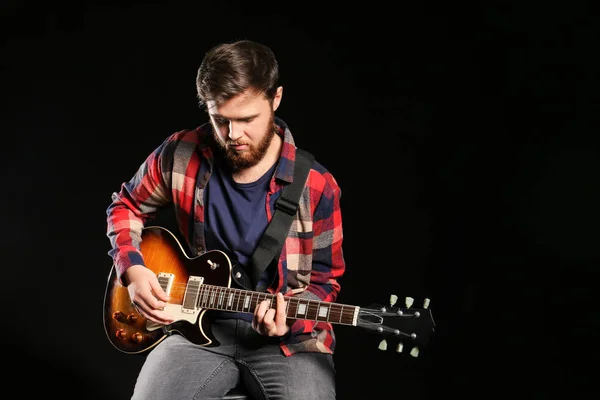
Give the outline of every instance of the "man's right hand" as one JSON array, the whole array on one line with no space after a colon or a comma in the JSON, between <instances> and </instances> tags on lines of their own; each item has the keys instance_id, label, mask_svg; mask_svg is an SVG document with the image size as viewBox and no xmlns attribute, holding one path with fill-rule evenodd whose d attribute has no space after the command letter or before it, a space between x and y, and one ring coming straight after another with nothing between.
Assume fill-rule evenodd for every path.
<instances>
[{"instance_id":1,"label":"man's right hand","mask_svg":"<svg viewBox=\"0 0 600 400\"><path fill-rule=\"evenodd\" d=\"M142 265L133 265L124 272L123 279L127 287L130 298L140 314L144 317L159 324L170 324L175 319L164 310L170 297L163 291L154 272Z\"/></svg>"}]
</instances>

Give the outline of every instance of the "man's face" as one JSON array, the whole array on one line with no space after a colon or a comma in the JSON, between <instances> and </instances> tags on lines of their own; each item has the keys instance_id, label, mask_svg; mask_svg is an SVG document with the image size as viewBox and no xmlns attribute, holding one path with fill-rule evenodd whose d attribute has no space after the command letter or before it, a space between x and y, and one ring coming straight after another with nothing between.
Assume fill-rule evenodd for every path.
<instances>
[{"instance_id":1,"label":"man's face","mask_svg":"<svg viewBox=\"0 0 600 400\"><path fill-rule=\"evenodd\" d=\"M262 93L247 91L231 99L220 105L216 105L214 101L208 101L207 106L211 122L214 128L216 140L224 151L226 158L232 167L237 170L252 167L262 160L267 152L274 134L274 112L280 104L282 90L280 86L272 104L266 99Z\"/></svg>"}]
</instances>

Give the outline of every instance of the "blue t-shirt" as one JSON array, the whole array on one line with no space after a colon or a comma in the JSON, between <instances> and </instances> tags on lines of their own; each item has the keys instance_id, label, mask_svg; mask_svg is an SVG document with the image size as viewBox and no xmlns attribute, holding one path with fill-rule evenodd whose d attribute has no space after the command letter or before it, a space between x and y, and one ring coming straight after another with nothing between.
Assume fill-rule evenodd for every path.
<instances>
[{"instance_id":1,"label":"blue t-shirt","mask_svg":"<svg viewBox=\"0 0 600 400\"><path fill-rule=\"evenodd\" d=\"M205 236L207 249L217 249L224 252L235 262L239 263L244 268L248 265L257 244L266 229L268 222L266 212L266 194L269 188L269 183L277 164L273 165L265 174L256 181L251 183L238 183L233 180L230 168L222 158L216 156L214 170L205 189L204 198L206 207L205 220ZM226 312L222 317L242 317L251 321L252 314Z\"/></svg>"}]
</instances>

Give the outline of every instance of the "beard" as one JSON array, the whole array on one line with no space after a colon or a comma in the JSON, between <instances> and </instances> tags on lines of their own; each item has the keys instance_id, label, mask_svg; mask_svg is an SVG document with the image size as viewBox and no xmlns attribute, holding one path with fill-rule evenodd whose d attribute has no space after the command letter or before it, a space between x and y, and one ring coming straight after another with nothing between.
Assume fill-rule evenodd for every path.
<instances>
[{"instance_id":1,"label":"beard","mask_svg":"<svg viewBox=\"0 0 600 400\"><path fill-rule=\"evenodd\" d=\"M276 128L274 124L274 116L271 114L266 130L263 137L256 147L249 143L242 143L244 144L248 144L248 149L241 152L236 151L231 145L242 144L228 139L225 143L217 137L215 138L227 162L233 170L239 170L252 167L259 163L265 156L273 138L276 133ZM213 134L218 135L216 131Z\"/></svg>"}]
</instances>

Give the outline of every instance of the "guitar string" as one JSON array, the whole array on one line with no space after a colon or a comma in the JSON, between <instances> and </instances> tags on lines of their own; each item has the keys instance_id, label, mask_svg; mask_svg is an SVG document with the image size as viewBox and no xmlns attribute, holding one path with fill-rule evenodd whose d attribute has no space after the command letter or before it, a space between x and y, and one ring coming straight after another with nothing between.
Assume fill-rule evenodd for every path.
<instances>
[{"instance_id":1,"label":"guitar string","mask_svg":"<svg viewBox=\"0 0 600 400\"><path fill-rule=\"evenodd\" d=\"M230 302L238 304L236 309L232 306L218 307L216 309L243 312L245 308L254 310L258 303L270 299L272 303L275 299L275 295L268 293L254 292L240 289L221 286L207 285L202 284L202 286L198 291L198 299L201 306L205 305L207 309L210 305L216 306L219 300L213 298L206 301L200 298L214 295L221 296L225 291L234 294ZM315 315L315 321L341 322L343 320L348 320L352 321L357 306L306 299L294 298L287 298L286 315L289 314L290 305L295 307L292 314L298 317L298 310L300 305L306 305L303 315ZM183 283L174 283L173 286L179 286L179 288L171 289L170 294L171 298L183 301L183 297L186 293L187 289L187 284ZM250 294L250 306L239 309L239 301L245 299L247 294ZM319 315L319 313L324 306L329 308L327 316Z\"/></svg>"},{"instance_id":2,"label":"guitar string","mask_svg":"<svg viewBox=\"0 0 600 400\"><path fill-rule=\"evenodd\" d=\"M217 287L215 288L200 289L198 292L200 294L213 293L221 296L223 291L228 292L233 295L234 301L241 298L250 297L250 298L257 297L257 299L252 299L251 302L269 300L273 303L276 299L275 295L268 293L263 293L248 291L244 291L240 289L222 288ZM319 308L325 306L329 306L332 308L356 308L357 306L307 299L289 297L285 297L286 302L299 303L307 302L304 304L310 308ZM180 299L186 294L186 289L172 291L170 293L170 297ZM239 290L241 292L235 292ZM260 293L257 296L256 293Z\"/></svg>"}]
</instances>

